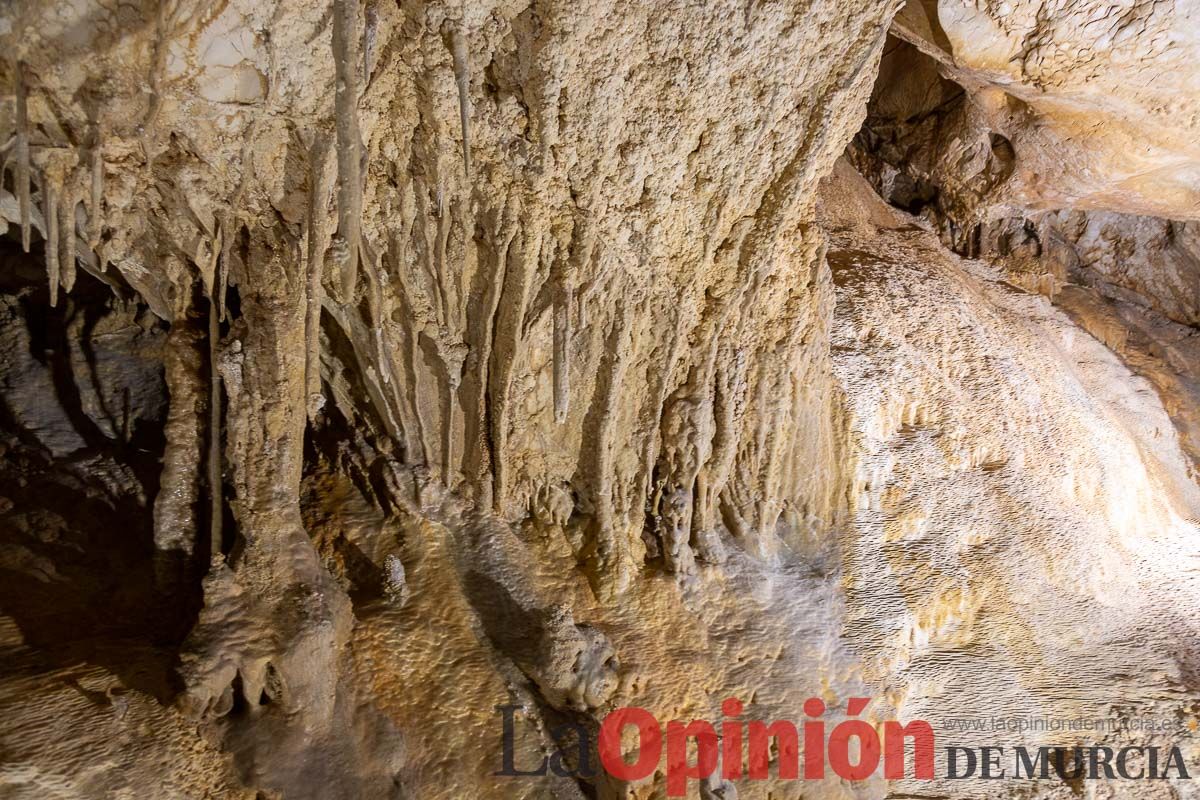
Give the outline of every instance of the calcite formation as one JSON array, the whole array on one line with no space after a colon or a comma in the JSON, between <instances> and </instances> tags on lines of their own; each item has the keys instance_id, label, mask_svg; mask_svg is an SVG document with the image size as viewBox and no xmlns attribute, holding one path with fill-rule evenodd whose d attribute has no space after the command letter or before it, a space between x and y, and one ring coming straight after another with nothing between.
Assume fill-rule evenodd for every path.
<instances>
[{"instance_id":1,"label":"calcite formation","mask_svg":"<svg viewBox=\"0 0 1200 800\"><path fill-rule=\"evenodd\" d=\"M1060 745L1053 735L954 729L964 718L1170 718L1182 732L1120 728L1112 745L1173 746L1200 765L1200 747L1185 727L1200 707L1200 483L1200 149L1200 11L1189 2L608 0L16 1L2 8L0 315L0 796L18 798L663 798L667 766L631 782L586 767L606 713L635 705L663 720L720 719L726 698L739 698L753 719L797 719L811 697L839 719L928 719L944 743ZM689 784L696 797L1075 797L1079 783L781 779L710 778ZM1186 781L1102 783L1103 797L1188 797Z\"/></svg>"}]
</instances>

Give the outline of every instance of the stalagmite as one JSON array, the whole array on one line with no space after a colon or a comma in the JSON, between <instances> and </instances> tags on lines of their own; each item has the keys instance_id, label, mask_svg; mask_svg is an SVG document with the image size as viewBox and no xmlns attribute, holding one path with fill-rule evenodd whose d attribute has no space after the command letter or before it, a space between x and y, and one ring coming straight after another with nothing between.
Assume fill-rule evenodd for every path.
<instances>
[{"instance_id":1,"label":"stalagmite","mask_svg":"<svg viewBox=\"0 0 1200 800\"><path fill-rule=\"evenodd\" d=\"M338 235L345 243L344 261L341 265L341 292L343 301L351 303L357 279L362 211L361 154L361 141L358 122L358 76L359 72L358 41L358 0L334 0L332 41L336 73L335 106L339 189L338 206Z\"/></svg>"},{"instance_id":2,"label":"stalagmite","mask_svg":"<svg viewBox=\"0 0 1200 800\"><path fill-rule=\"evenodd\" d=\"M60 276L59 245L60 244L58 202L53 180L49 176L44 174L42 183L43 203L43 214L46 224L45 255L51 307L56 307Z\"/></svg>"},{"instance_id":3,"label":"stalagmite","mask_svg":"<svg viewBox=\"0 0 1200 800\"><path fill-rule=\"evenodd\" d=\"M208 393L203 364L205 347L203 322L199 319L193 297L195 272L173 255L166 255L164 267L189 277L188 292L177 295L171 312L175 315L163 347L163 375L168 401L163 429L164 440L159 478L161 488L153 504L154 579L156 590L164 597L171 597L201 564L194 563L201 532L200 525L205 477L201 463L206 447L204 410Z\"/></svg>"},{"instance_id":4,"label":"stalagmite","mask_svg":"<svg viewBox=\"0 0 1200 800\"><path fill-rule=\"evenodd\" d=\"M19 204L22 249L27 253L30 251L31 229L30 160L27 103L27 91L24 78L24 64L18 60L15 65L15 90L16 142L15 146L16 168L16 182L15 189Z\"/></svg>"}]
</instances>

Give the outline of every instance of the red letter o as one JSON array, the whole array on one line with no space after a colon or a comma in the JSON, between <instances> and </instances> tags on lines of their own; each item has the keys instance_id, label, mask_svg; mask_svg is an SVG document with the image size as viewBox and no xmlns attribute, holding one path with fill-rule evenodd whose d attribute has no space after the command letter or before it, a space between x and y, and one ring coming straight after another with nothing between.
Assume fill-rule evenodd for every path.
<instances>
[{"instance_id":1,"label":"red letter o","mask_svg":"<svg viewBox=\"0 0 1200 800\"><path fill-rule=\"evenodd\" d=\"M605 770L616 779L630 782L641 780L652 774L659 763L662 747L662 734L660 725L654 716L644 709L635 707L619 708L607 715L601 725L598 746L600 760ZM633 764L628 764L624 759L621 747L621 732L626 724L636 725L639 732L638 758Z\"/></svg>"},{"instance_id":2,"label":"red letter o","mask_svg":"<svg viewBox=\"0 0 1200 800\"><path fill-rule=\"evenodd\" d=\"M834 728L829 737L828 756L830 764L835 774L848 781L861 781L869 777L877 768L880 758L880 742L877 731L868 722L852 719L843 722ZM852 736L858 738L860 743L858 764L851 765L849 759L849 740Z\"/></svg>"}]
</instances>

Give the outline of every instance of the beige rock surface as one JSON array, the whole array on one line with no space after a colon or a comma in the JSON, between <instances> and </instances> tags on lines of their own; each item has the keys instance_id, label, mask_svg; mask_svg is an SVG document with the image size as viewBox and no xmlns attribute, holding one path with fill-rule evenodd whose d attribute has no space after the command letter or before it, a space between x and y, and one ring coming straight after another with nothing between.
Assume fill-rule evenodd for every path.
<instances>
[{"instance_id":1,"label":"beige rock surface","mask_svg":"<svg viewBox=\"0 0 1200 800\"><path fill-rule=\"evenodd\" d=\"M832 341L835 374L846 399L853 474L854 521L841 537L846 601L846 635L869 683L908 717L938 720L947 731L956 720L1165 718L1183 721L1195 715L1196 671L1191 652L1200 587L1195 578L1200 493L1172 422L1151 383L1132 374L1116 355L1041 296L1015 289L995 267L950 255L909 217L882 229L873 224L847 225L854 216L839 194L871 195L867 184L842 168L826 190L835 197L822 218L832 227L829 261L838 297ZM1047 745L1061 741L1062 733L968 731L953 738L982 744ZM1119 743L1184 740L1195 753L1196 741L1183 727L1164 734L1126 731L1104 738ZM994 785L948 781L939 788L955 797L997 797ZM1106 797L1176 796L1135 787L1103 787ZM1072 796L1063 784L1034 791L1037 797ZM938 794L929 784L912 783L913 792Z\"/></svg>"},{"instance_id":2,"label":"beige rock surface","mask_svg":"<svg viewBox=\"0 0 1200 800\"><path fill-rule=\"evenodd\" d=\"M1041 86L1036 95L1051 106L1026 114L1020 126L995 111L995 86L947 56L948 40L934 47L930 20L945 18L962 22L964 12L951 2L934 15L934 7L909 4L898 18L884 53L866 121L849 152L851 160L885 199L930 223L945 245L961 255L985 258L1001 267L1011 283L1054 299L1158 389L1194 462L1200 445L1196 437L1197 361L1194 351L1197 294L1200 290L1200 263L1197 259L1197 226L1187 201L1165 191L1156 194L1157 212L1172 218L1145 216L1143 202L1128 192L1090 198L1060 196L1046 189L1045 176L1074 187L1112 178L1120 160L1107 157L1114 145L1104 113L1097 111L1087 134L1062 143L1045 138L1063 126L1053 111L1052 95L1069 84ZM1058 19L1101 12L1083 3L1067 11L1046 9L1037 27L1039 48L1061 55L1056 63L1067 64L1075 29L1058 24ZM1149 8L1141 6L1120 14L1114 6L1106 24L1123 25L1129 42L1151 29L1139 16ZM1120 63L1102 69L1071 92L1083 102L1097 102L1090 86L1106 86L1121 75ZM1164 56L1164 88L1187 83L1186 65ZM1191 12L1185 4L1153 11L1164 24L1186 26ZM1019 94L1028 75L1019 71L998 83ZM1192 118L1185 116L1153 126L1147 141ZM1082 179L1074 173L1079 154L1094 162ZM1173 33L1165 38L1169 53L1188 37ZM1187 177L1183 167L1162 173L1174 179ZM1105 96L1111 101L1132 90L1126 86ZM1138 149L1121 146L1116 155L1123 157ZM1061 47L1045 41L1066 38ZM1143 101L1153 93L1135 93Z\"/></svg>"}]
</instances>

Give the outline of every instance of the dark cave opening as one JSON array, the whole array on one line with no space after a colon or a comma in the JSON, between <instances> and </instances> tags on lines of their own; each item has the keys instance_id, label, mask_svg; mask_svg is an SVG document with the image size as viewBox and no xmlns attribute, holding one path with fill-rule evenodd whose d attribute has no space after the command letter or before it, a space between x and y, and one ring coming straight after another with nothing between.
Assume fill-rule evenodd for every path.
<instances>
[{"instance_id":1,"label":"dark cave opening","mask_svg":"<svg viewBox=\"0 0 1200 800\"><path fill-rule=\"evenodd\" d=\"M168 393L163 379L162 349L168 327L137 300L117 296L111 287L81 269L70 293L59 292L56 306L51 308L40 240L27 255L14 237L0 237L0 536L0 612L13 620L20 637L2 642L8 654L0 671L63 670L82 663L100 665L117 675L126 687L144 691L165 701L176 693L174 669L178 646L193 624L201 602L198 581L165 589L155 579L163 564L154 547L153 503L158 494ZM170 569L187 574L191 565L180 564Z\"/></svg>"}]
</instances>

